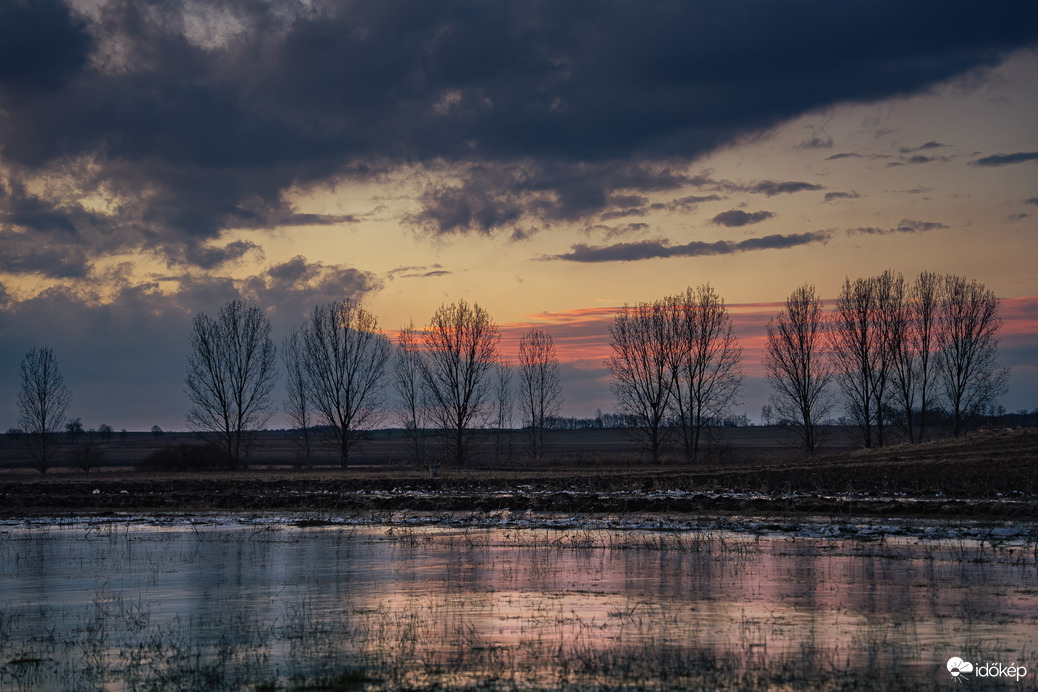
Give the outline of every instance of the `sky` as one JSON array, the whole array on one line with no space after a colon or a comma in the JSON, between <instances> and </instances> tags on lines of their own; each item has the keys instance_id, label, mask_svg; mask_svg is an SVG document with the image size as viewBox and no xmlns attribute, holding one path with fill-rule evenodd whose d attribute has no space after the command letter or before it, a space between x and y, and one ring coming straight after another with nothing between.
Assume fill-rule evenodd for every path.
<instances>
[{"instance_id":1,"label":"sky","mask_svg":"<svg viewBox=\"0 0 1038 692\"><path fill-rule=\"evenodd\" d=\"M241 297L266 310L277 342L317 303L352 297L375 313L389 336L409 321L423 327L439 305L463 298L486 308L502 328L502 355L514 360L520 334L535 325L553 334L562 363L566 415L589 416L614 409L603 360L609 355L608 326L617 308L709 282L728 303L744 350L745 387L739 409L755 420L767 398L760 361L764 325L794 288L810 282L824 298L834 298L844 281L890 269L912 278L925 269L977 278L1002 299L1001 361L1012 369L1006 409L1038 408L1038 5L1014 1L956 2L710 0L671 2L204 0L0 0L0 431L17 425L18 364L33 344L52 347L74 396L69 413L90 427L185 429L184 381L191 317Z\"/></svg>"}]
</instances>

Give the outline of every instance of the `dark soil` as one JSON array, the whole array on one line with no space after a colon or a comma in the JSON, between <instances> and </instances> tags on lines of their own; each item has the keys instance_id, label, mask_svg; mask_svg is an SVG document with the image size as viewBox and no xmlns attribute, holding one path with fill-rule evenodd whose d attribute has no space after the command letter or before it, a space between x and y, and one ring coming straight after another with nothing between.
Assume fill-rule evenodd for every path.
<instances>
[{"instance_id":1,"label":"dark soil","mask_svg":"<svg viewBox=\"0 0 1038 692\"><path fill-rule=\"evenodd\" d=\"M445 469L434 479L428 471L387 464L344 469L296 470L280 466L234 472L161 473L123 469L33 475L23 470L0 473L0 516L11 517L123 513L286 511L333 513L381 512L403 510L439 512L496 510L623 514L627 512L903 516L986 518L1029 521L1038 519L1038 431L975 433L967 438L870 450L834 452L808 458L787 454L770 454L757 449L731 449L694 464L647 465L632 463L629 450L613 453L601 449L593 459L575 460L571 455L542 466Z\"/></svg>"}]
</instances>

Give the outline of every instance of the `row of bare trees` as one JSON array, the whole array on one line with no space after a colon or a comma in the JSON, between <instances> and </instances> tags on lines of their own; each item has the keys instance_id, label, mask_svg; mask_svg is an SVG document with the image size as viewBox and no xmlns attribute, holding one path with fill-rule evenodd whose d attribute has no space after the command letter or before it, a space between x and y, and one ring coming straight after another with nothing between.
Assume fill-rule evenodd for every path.
<instances>
[{"instance_id":1,"label":"row of bare trees","mask_svg":"<svg viewBox=\"0 0 1038 692\"><path fill-rule=\"evenodd\" d=\"M422 331L411 324L400 330L396 349L379 327L377 318L354 300L344 300L316 306L301 325L295 328L282 344L281 357L286 373L286 397L282 407L293 427L299 430L303 464L312 464L314 428L321 429L345 468L358 441L369 431L379 426L388 414L387 391L391 386L397 395L399 419L404 428L411 457L417 463L431 463L429 440L439 438L444 456L460 466L472 455L472 432L491 424L495 401L502 411L501 396L494 398L495 370L499 392L509 368L499 360L499 327L482 307L462 300L439 308ZM214 320L202 313L193 320L186 386L192 405L186 417L191 428L216 435L230 468L240 467L247 458L250 433L263 427L276 410L272 398L279 371L269 322L260 308L247 306L243 301L230 301ZM558 360L550 334L534 328L521 339L518 357L520 407L534 457L540 458L544 448L543 432L549 420L558 414L562 399Z\"/></svg>"},{"instance_id":2,"label":"row of bare trees","mask_svg":"<svg viewBox=\"0 0 1038 692\"><path fill-rule=\"evenodd\" d=\"M1006 391L1009 370L998 365L999 300L980 283L962 277L924 272L911 283L889 270L876 277L847 280L829 313L811 285L797 288L768 325L763 363L776 415L799 435L805 449L812 453L819 445L818 430L835 405L834 383L866 446L883 445L895 420L914 442L925 439L930 414L940 405L950 413L955 436ZM461 465L471 456L473 431L496 424L499 431L511 426L513 400L517 398L530 454L538 460L545 454L545 432L562 405L560 363L550 334L533 328L519 340L517 392L512 391L512 367L499 355L500 329L483 307L462 300L439 308L422 331L411 324L400 330L396 351L373 314L351 299L317 306L283 343L280 355L288 377L283 410L300 434L304 463L312 463L312 430L319 425L345 468L360 437L383 422L388 411L386 389L392 384L413 461L430 462L430 439L440 438L443 456ZM635 422L648 456L658 462L670 435L678 434L686 458L693 461L701 451L704 429L724 417L737 401L742 381L741 350L724 300L707 284L662 299L620 308L610 328L613 354L607 361L620 414ZM279 372L270 324L262 310L238 300L223 305L215 319L201 313L193 320L185 385L191 404L186 420L191 428L215 435L229 468L239 468L248 457L251 433L262 428L276 411L272 398ZM31 462L45 472L53 454L50 436L59 430L71 399L50 348L32 348L21 365L20 422L29 437Z\"/></svg>"},{"instance_id":3,"label":"row of bare trees","mask_svg":"<svg viewBox=\"0 0 1038 692\"><path fill-rule=\"evenodd\" d=\"M695 460L701 451L704 428L723 417L737 401L743 377L740 365L742 351L734 331L733 320L723 300L709 284L655 301L622 306L609 329L613 354L606 363L613 377L612 388L620 413L637 421L637 429L645 451L653 462L659 461L669 437L677 430L687 460Z\"/></svg>"},{"instance_id":4,"label":"row of bare trees","mask_svg":"<svg viewBox=\"0 0 1038 692\"><path fill-rule=\"evenodd\" d=\"M973 418L988 408L1006 391L1009 371L997 363L998 333L1002 325L996 295L978 282L959 276L922 272L911 284L900 274L887 270L877 277L847 279L829 314L812 286L800 286L788 297L784 309L768 323L763 366L772 390L771 403L780 419L797 432L806 451L813 452L819 444L818 428L836 404L835 383L847 414L859 429L864 447L884 446L894 422L910 441L922 441L927 435L929 418L939 406L950 413L953 435L961 434Z\"/></svg>"},{"instance_id":5,"label":"row of bare trees","mask_svg":"<svg viewBox=\"0 0 1038 692\"><path fill-rule=\"evenodd\" d=\"M428 429L441 431L447 458L460 465L470 456L473 432L490 424L497 429L497 455L502 453L503 430L510 428L515 394L512 384L512 367L499 353L500 334L497 325L482 307L462 301L439 307L424 330L418 331L412 323L400 330L393 382L401 408L402 421L412 458L421 465L429 460ZM529 452L537 461L543 457L545 449L544 433L552 417L557 415L563 402L559 359L551 335L534 327L520 338L518 357L518 399Z\"/></svg>"}]
</instances>

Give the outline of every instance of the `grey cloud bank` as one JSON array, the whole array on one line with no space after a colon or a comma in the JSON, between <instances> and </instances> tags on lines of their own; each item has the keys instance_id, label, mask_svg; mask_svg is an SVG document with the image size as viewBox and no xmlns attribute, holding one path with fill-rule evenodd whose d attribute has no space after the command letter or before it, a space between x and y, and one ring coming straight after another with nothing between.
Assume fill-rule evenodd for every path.
<instances>
[{"instance_id":1,"label":"grey cloud bank","mask_svg":"<svg viewBox=\"0 0 1038 692\"><path fill-rule=\"evenodd\" d=\"M1011 2L835 3L817 0L790 5L760 1L687 3L398 2L209 2L110 0L82 13L57 0L5 1L0 7L0 143L6 180L0 183L0 224L34 233L35 241L16 243L8 269L60 276L82 271L92 256L118 249L143 248L165 253L175 263L205 267L221 260L196 249L226 228L261 228L290 223L349 223L349 218L301 218L284 198L285 190L335 180L368 179L409 163L453 166L462 180L458 185L435 184L427 190L412 222L436 232L487 232L525 215L572 220L607 211L614 194L675 188L681 176L666 177L658 162L685 163L749 133L761 131L814 108L913 93L976 68L990 66L1038 38L1038 6ZM58 174L75 164L79 192L109 194L120 201L109 215L89 211L70 198L29 192L21 181L46 172ZM769 196L820 188L810 182L763 183L751 191ZM84 257L70 264L52 257L47 238L83 247ZM1009 158L986 157L976 165L1008 164ZM920 152L940 145L932 141L911 150Z\"/></svg>"},{"instance_id":2,"label":"grey cloud bank","mask_svg":"<svg viewBox=\"0 0 1038 692\"><path fill-rule=\"evenodd\" d=\"M569 253L560 254L548 259L564 260L574 262L601 262L632 261L654 258L707 256L759 250L781 249L814 243L825 243L831 234L825 231L803 233L783 235L777 234L735 242L722 240L713 242L695 241L680 245L672 245L665 239L613 244L606 246L594 246L583 244L574 245Z\"/></svg>"}]
</instances>

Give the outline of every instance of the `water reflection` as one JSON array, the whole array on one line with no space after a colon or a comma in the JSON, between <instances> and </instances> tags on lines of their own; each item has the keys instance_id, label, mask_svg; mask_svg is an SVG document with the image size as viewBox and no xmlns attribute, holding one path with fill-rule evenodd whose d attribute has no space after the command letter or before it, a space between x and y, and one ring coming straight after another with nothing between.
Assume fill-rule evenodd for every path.
<instances>
[{"instance_id":1,"label":"water reflection","mask_svg":"<svg viewBox=\"0 0 1038 692\"><path fill-rule=\"evenodd\" d=\"M1002 545L998 550L963 541L873 541L771 538L722 533L519 529L454 529L390 526L342 527L247 526L219 522L198 526L157 526L133 523L55 527L7 526L0 535L0 689L378 689L399 687L660 688L933 688L957 684L943 668L949 656L1023 664L1032 672L1012 689L1035 688L1038 670L1033 647L1038 630L1038 571L1028 545Z\"/></svg>"}]
</instances>

